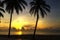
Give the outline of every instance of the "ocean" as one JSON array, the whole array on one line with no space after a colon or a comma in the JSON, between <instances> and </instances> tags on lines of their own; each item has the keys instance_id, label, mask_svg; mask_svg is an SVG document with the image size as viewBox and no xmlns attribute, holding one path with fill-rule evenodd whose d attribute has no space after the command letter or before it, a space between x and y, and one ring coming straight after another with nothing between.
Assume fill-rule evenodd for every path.
<instances>
[{"instance_id":1,"label":"ocean","mask_svg":"<svg viewBox=\"0 0 60 40\"><path fill-rule=\"evenodd\" d=\"M15 36L11 36L11 38L9 38L5 36L1 36L1 35L7 35L8 36L8 31L0 31L0 40L31 40L32 37L33 31L12 31L10 32L10 35L15 35ZM53 32L39 32L39 31L36 32L36 35L38 35L36 36L36 40L41 40L41 39L52 39L52 38L54 39L57 38L57 39L60 38L57 36L56 35L60 35L60 33L53 33ZM52 35L54 35L53 37ZM48 35L46 36L46 35ZM45 36L44 36L45 35ZM50 35L51 35L51 36ZM56 36L56 37L55 36Z\"/></svg>"},{"instance_id":2,"label":"ocean","mask_svg":"<svg viewBox=\"0 0 60 40\"><path fill-rule=\"evenodd\" d=\"M33 31L12 31L11 30L10 35L22 35L29 34L33 34ZM60 35L60 31L59 33L57 32L44 32L40 31L42 32L38 31L37 30L36 34L41 35ZM8 31L0 31L0 35L8 35Z\"/></svg>"}]
</instances>

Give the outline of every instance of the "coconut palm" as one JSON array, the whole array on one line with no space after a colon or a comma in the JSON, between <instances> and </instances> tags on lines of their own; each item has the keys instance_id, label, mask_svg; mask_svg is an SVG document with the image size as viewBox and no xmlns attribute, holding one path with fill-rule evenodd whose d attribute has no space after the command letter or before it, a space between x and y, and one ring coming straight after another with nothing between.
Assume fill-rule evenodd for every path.
<instances>
[{"instance_id":1,"label":"coconut palm","mask_svg":"<svg viewBox=\"0 0 60 40\"><path fill-rule=\"evenodd\" d=\"M15 10L18 15L19 13L19 9L22 13L23 9L25 9L25 6L27 6L27 4L25 0L5 0L1 3L6 4L6 10L9 14L10 12L10 19L9 30L8 35L10 36L11 25L12 19L12 15L14 11Z\"/></svg>"},{"instance_id":2,"label":"coconut palm","mask_svg":"<svg viewBox=\"0 0 60 40\"><path fill-rule=\"evenodd\" d=\"M29 12L30 12L31 15L35 14L33 15L36 16L36 22L34 32L33 39L35 36L35 35L37 27L38 21L41 14L42 18L46 17L44 16L47 15L47 12L50 12L50 7L47 3L46 5L46 1L42 0L34 0L31 2L30 3L31 8Z\"/></svg>"}]
</instances>

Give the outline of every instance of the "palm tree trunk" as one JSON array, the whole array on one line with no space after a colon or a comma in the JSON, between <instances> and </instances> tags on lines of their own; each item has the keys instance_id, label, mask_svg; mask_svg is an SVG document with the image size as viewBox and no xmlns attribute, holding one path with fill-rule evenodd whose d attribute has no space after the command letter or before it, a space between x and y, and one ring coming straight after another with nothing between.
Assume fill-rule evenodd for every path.
<instances>
[{"instance_id":1,"label":"palm tree trunk","mask_svg":"<svg viewBox=\"0 0 60 40\"><path fill-rule=\"evenodd\" d=\"M12 16L12 12L10 15L10 22L9 26L8 37L10 37L10 32L11 28Z\"/></svg>"},{"instance_id":2,"label":"palm tree trunk","mask_svg":"<svg viewBox=\"0 0 60 40\"><path fill-rule=\"evenodd\" d=\"M0 18L0 24L1 22L1 16Z\"/></svg>"},{"instance_id":3,"label":"palm tree trunk","mask_svg":"<svg viewBox=\"0 0 60 40\"><path fill-rule=\"evenodd\" d=\"M38 20L38 15L37 17L35 27L33 37L34 40L35 38L35 36L37 28Z\"/></svg>"}]
</instances>

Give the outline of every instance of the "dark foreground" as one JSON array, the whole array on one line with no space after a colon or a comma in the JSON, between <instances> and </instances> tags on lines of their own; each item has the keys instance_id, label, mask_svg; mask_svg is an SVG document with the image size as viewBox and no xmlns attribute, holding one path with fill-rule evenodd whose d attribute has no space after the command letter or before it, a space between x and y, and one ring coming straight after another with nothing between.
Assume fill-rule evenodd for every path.
<instances>
[{"instance_id":1,"label":"dark foreground","mask_svg":"<svg viewBox=\"0 0 60 40\"><path fill-rule=\"evenodd\" d=\"M33 40L32 39L32 36L33 35L19 35L21 36L17 35L11 35L9 38L8 35L0 35L0 40ZM33 39L34 40L60 40L60 35L37 35L36 34L35 39Z\"/></svg>"}]
</instances>

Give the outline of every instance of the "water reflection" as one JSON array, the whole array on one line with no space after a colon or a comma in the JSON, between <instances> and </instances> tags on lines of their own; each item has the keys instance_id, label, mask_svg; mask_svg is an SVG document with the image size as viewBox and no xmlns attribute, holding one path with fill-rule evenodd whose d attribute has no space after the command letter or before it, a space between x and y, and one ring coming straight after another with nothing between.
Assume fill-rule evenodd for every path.
<instances>
[{"instance_id":1,"label":"water reflection","mask_svg":"<svg viewBox=\"0 0 60 40\"><path fill-rule=\"evenodd\" d=\"M21 39L15 39L18 40L23 40Z\"/></svg>"},{"instance_id":2,"label":"water reflection","mask_svg":"<svg viewBox=\"0 0 60 40\"><path fill-rule=\"evenodd\" d=\"M18 40L32 40L30 39L15 39Z\"/></svg>"},{"instance_id":3,"label":"water reflection","mask_svg":"<svg viewBox=\"0 0 60 40\"><path fill-rule=\"evenodd\" d=\"M21 35L23 34L22 31L18 31L20 32L16 32L16 34Z\"/></svg>"},{"instance_id":4,"label":"water reflection","mask_svg":"<svg viewBox=\"0 0 60 40\"><path fill-rule=\"evenodd\" d=\"M11 35L22 35L23 34L22 31L11 31Z\"/></svg>"}]
</instances>

